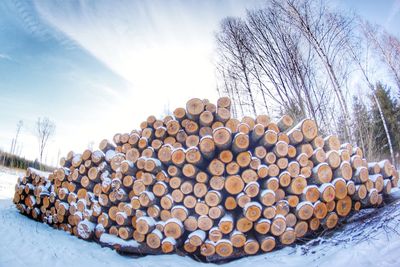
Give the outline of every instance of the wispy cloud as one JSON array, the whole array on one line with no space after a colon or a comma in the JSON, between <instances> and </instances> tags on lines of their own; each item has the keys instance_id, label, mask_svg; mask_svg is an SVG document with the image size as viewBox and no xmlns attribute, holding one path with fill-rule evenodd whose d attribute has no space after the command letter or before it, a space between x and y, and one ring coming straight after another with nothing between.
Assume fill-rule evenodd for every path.
<instances>
[{"instance_id":1,"label":"wispy cloud","mask_svg":"<svg viewBox=\"0 0 400 267\"><path fill-rule=\"evenodd\" d=\"M64 154L69 148L81 152L90 140L97 142L104 138L111 138L116 131L130 131L151 114L162 114L167 103L173 108L184 104L187 99L194 96L211 99L216 98L214 71L212 56L214 45L213 32L218 28L219 20L228 15L239 15L245 12L244 3L231 0L216 1L206 0L195 4L191 1L142 1L116 0L111 3L105 0L93 1L60 1L38 0L34 2L15 0L9 3L10 14L7 18L10 25L20 31L11 48L13 53L5 49L1 55L0 60L19 59L27 77L16 86L18 79L9 79L7 87L16 92L25 86L35 93L34 100L21 92L15 93L10 108L16 109L16 102L25 109L16 111L28 123L33 123L37 117L46 115L57 123L56 141L51 147L53 155L57 155L59 147ZM0 128L14 129L14 124L19 118L0 114ZM24 145L24 151L32 157L36 155L36 145ZM17 53L20 43L26 44L21 55ZM66 51L65 46L73 44L74 51ZM40 73L40 69L49 69L45 76ZM10 140L0 140L0 144L8 145ZM29 47L27 40L33 40L36 44ZM3 117L11 117L6 122ZM8 136L12 137L12 130Z\"/></svg>"},{"instance_id":2,"label":"wispy cloud","mask_svg":"<svg viewBox=\"0 0 400 267\"><path fill-rule=\"evenodd\" d=\"M245 11L245 4L232 1L223 1L217 3L213 1L205 1L195 5L191 2L185 1L174 1L170 2L158 1L115 1L111 4L107 1L100 1L93 2L63 2L61 9L58 3L62 2L42 1L36 1L35 6L43 20L47 21L50 25L68 36L118 75L131 83L134 90L126 97L137 101L135 108L145 110L149 108L146 103L152 103L154 112L162 109L164 103L170 101L172 107L183 103L187 98L195 96L209 98L216 98L214 70L212 62L212 55L214 46L213 31L217 29L220 19L228 15L238 15Z\"/></svg>"},{"instance_id":3,"label":"wispy cloud","mask_svg":"<svg viewBox=\"0 0 400 267\"><path fill-rule=\"evenodd\" d=\"M12 59L12 57L6 54L1 54L0 52L0 60L7 60L11 61Z\"/></svg>"},{"instance_id":4,"label":"wispy cloud","mask_svg":"<svg viewBox=\"0 0 400 267\"><path fill-rule=\"evenodd\" d=\"M15 44L19 44L19 40L34 40L36 47L31 47L25 42L24 48L38 48L34 53L22 55L16 53L20 47L11 45L14 52L8 55L6 50L0 51L0 60L11 60L12 55L20 61L27 77L19 86L35 89L35 100L25 94L14 94L9 106L15 116L0 113L0 128L5 129L14 129L15 122L21 117L28 124L33 123L38 116L48 116L57 123L57 134L48 152L54 159L60 150L64 154L71 149L81 151L86 147L89 141L99 142L102 138L111 138L117 131L126 132L138 127L140 122L152 114L157 115L162 114L167 103L172 109L183 104L189 97L216 98L214 70L212 55L214 47L213 33L218 27L219 21L224 17L244 14L245 8L253 6L258 0L248 1L224 0L220 1L206 0L199 2L173 0L166 2L162 0L148 1L125 0L72 1L37 0L33 2L14 0L8 5L11 12L7 19L11 26L20 30L21 39L16 39ZM37 147L34 137L27 135L23 150L23 154L33 159L37 154ZM14 133L10 130L7 134L8 139L0 138L0 145L7 148ZM36 69L45 69L52 66L44 77ZM11 78L9 89L18 90ZM25 109L16 110L16 102ZM27 59L33 63L25 65Z\"/></svg>"},{"instance_id":5,"label":"wispy cloud","mask_svg":"<svg viewBox=\"0 0 400 267\"><path fill-rule=\"evenodd\" d=\"M390 24L396 16L398 16L400 12L400 0L394 0L389 15L386 20L385 25L386 26Z\"/></svg>"}]
</instances>

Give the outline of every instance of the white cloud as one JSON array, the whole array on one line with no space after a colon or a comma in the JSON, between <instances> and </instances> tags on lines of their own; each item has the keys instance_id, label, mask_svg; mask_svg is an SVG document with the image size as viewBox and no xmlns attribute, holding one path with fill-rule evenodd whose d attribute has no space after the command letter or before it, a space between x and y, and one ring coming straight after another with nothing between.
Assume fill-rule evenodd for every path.
<instances>
[{"instance_id":1,"label":"white cloud","mask_svg":"<svg viewBox=\"0 0 400 267\"><path fill-rule=\"evenodd\" d=\"M9 55L5 54L0 54L0 60L10 60L11 62L12 59Z\"/></svg>"},{"instance_id":2,"label":"white cloud","mask_svg":"<svg viewBox=\"0 0 400 267\"><path fill-rule=\"evenodd\" d=\"M214 68L212 61L212 55L214 46L213 31L217 29L219 20L228 15L234 15L245 12L244 4L237 5L233 1L215 2L207 1L202 4L195 6L189 2L178 2L116 1L111 5L109 1L97 1L89 4L83 0L78 6L69 2L63 2L62 8L54 2L36 1L36 7L42 18L58 30L64 33L132 85L131 93L125 97L135 102L135 110L148 110L147 114L161 110L166 102L170 102L172 107L183 104L190 97L216 98Z\"/></svg>"},{"instance_id":3,"label":"white cloud","mask_svg":"<svg viewBox=\"0 0 400 267\"><path fill-rule=\"evenodd\" d=\"M63 33L104 64L111 70L126 81L121 88L113 88L88 79L78 80L89 89L83 93L87 100L89 94L93 95L91 103L74 103L82 114L74 118L58 118L56 138L52 145L51 159L58 155L58 146L64 156L69 148L81 152L90 141L98 142L103 138L111 138L117 131L126 132L139 127L139 123L149 116L162 114L166 105L173 109L184 104L191 97L208 98L215 101L217 95L212 58L214 46L213 32L217 30L219 21L225 16L245 13L243 3L238 6L235 1L224 1L221 8L221 2L206 1L196 6L186 1L178 2L116 1L112 2L102 0L94 2L81 1L77 6L72 2L40 1L34 3L40 18L58 31ZM79 74L73 73L73 77L79 78ZM84 109L81 105L87 105Z\"/></svg>"},{"instance_id":4,"label":"white cloud","mask_svg":"<svg viewBox=\"0 0 400 267\"><path fill-rule=\"evenodd\" d=\"M63 156L70 150L81 152L92 141L97 145L102 138L111 138L117 132L126 132L139 127L139 123L150 115L161 115L167 106L173 109L184 104L191 97L209 98L214 101L217 96L215 88L214 66L212 60L214 45L213 32L218 29L219 20L228 15L239 15L245 12L245 5L254 5L258 2L237 2L233 0L213 1L206 0L196 4L186 1L115 1L111 2L103 0L92 2L53 1L39 0L34 3L34 11L27 5L18 11L22 14L29 13L38 13L24 17L23 22L30 32L40 38L54 32L61 45L72 43L88 52L121 78L121 81L115 81L114 77L100 77L95 73L89 77L85 76L73 66L62 71L62 76L74 81L83 90L63 94L66 98L57 106L58 101L38 106L36 102L19 103L24 107L20 113L25 123L21 141L22 155L34 159L37 155L37 141L33 133L33 124L38 117L46 116L55 121L57 126L55 135L48 147L47 163L54 164L60 151ZM8 130L6 135L0 135L0 144L7 149L14 135L13 118L0 122ZM52 61L64 60L64 54L52 55ZM7 54L0 54L0 60L13 60ZM14 102L7 105L11 111L15 106Z\"/></svg>"}]
</instances>

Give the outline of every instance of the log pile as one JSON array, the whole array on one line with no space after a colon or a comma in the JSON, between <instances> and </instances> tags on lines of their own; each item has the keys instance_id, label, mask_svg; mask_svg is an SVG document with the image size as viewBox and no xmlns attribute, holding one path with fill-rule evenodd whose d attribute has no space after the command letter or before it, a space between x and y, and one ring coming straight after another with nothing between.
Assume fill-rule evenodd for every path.
<instances>
[{"instance_id":1,"label":"log pile","mask_svg":"<svg viewBox=\"0 0 400 267\"><path fill-rule=\"evenodd\" d=\"M79 154L71 152L59 162L61 166L48 176L29 168L24 177L20 178L15 188L14 202L21 213L87 240L93 240L126 252L148 254L183 252L213 261L271 251L277 247L293 244L298 239L325 229L331 229L352 212L368 207L379 207L392 188L397 186L399 178L398 173L388 160L377 162L367 162L361 149L348 143L341 144L338 137L332 135L325 137L319 135L316 123L309 118L295 124L291 117L286 115L275 121L264 115L239 119L231 118L229 98L223 97L218 100L217 105L195 98L187 102L186 108L175 108L173 115L160 119L150 116L140 124L140 130L114 135L113 141L103 140L96 151L88 149Z\"/></svg>"}]
</instances>

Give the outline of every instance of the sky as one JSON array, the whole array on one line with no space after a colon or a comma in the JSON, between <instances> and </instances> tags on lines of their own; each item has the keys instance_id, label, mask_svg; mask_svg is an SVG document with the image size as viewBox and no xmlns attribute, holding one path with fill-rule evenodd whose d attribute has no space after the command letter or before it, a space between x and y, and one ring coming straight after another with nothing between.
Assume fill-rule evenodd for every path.
<instances>
[{"instance_id":1,"label":"sky","mask_svg":"<svg viewBox=\"0 0 400 267\"><path fill-rule=\"evenodd\" d=\"M17 152L30 159L38 158L38 142L35 136L35 122L40 117L47 117L56 123L55 134L51 139L45 153L45 162L56 166L59 157L71 150L80 152L89 146L96 147L103 138L111 139L116 132L130 132L150 115L161 116L166 111L183 105L191 97L217 99L215 71L213 60L215 46L214 35L218 28L220 20L228 16L243 16L247 10L260 7L265 3L260 0L241 1L237 0L169 1L128 1L120 0L76 1L40 0L36 1L4 0L0 2L0 149L9 151L18 120L23 120L23 127L17 146ZM354 11L371 21L383 25L390 32L400 37L400 0L362 1L331 0L332 4L343 10Z\"/></svg>"}]
</instances>

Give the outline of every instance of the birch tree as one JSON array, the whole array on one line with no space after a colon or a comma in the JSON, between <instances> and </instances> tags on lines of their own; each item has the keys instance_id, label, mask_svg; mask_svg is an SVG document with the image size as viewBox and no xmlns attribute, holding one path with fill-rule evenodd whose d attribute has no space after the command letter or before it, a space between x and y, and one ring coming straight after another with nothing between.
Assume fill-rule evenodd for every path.
<instances>
[{"instance_id":1,"label":"birch tree","mask_svg":"<svg viewBox=\"0 0 400 267\"><path fill-rule=\"evenodd\" d=\"M353 17L341 15L337 12L331 11L325 2L312 0L288 0L280 1L274 0L272 4L276 5L286 12L287 16L299 30L313 48L323 65L339 104L340 109L344 117L344 122L345 138L351 141L352 133L349 123L351 119L345 95L345 89L344 84L347 78L346 67L346 56L344 48L351 38L353 30Z\"/></svg>"},{"instance_id":2,"label":"birch tree","mask_svg":"<svg viewBox=\"0 0 400 267\"><path fill-rule=\"evenodd\" d=\"M385 66L387 70L393 78L397 86L399 92L400 94L400 40L395 36L385 31L381 28L377 26L374 26L368 22L364 21L362 25L363 32L366 38L372 43L376 53L381 61Z\"/></svg>"},{"instance_id":3,"label":"birch tree","mask_svg":"<svg viewBox=\"0 0 400 267\"><path fill-rule=\"evenodd\" d=\"M374 84L378 81L372 81L371 78L369 66L369 62L371 62L370 55L371 46L371 41L375 42L371 37L373 29L368 23L359 19L358 22L359 27L359 31L361 34L355 42L348 43L347 48L348 52L352 57L357 67L366 83L371 95L379 113L379 116L382 122L388 144L389 149L392 162L395 163L395 158L391 134L388 126L382 109L381 104L377 97L375 88Z\"/></svg>"},{"instance_id":4,"label":"birch tree","mask_svg":"<svg viewBox=\"0 0 400 267\"><path fill-rule=\"evenodd\" d=\"M250 75L251 70L250 67L250 56L246 47L247 42L242 19L236 18L227 18L221 22L221 34L217 34L217 42L219 49L219 54L221 59L225 64L221 70L225 78L229 78L240 84L243 92L245 92L242 97L247 95L247 103L253 115L257 115L255 98ZM238 100L242 105L244 104L243 99ZM236 95L240 98L240 92Z\"/></svg>"},{"instance_id":5,"label":"birch tree","mask_svg":"<svg viewBox=\"0 0 400 267\"><path fill-rule=\"evenodd\" d=\"M39 159L41 164L43 164L43 155L46 148L48 144L50 137L54 134L56 125L50 119L46 117L42 118L39 117L37 121L36 122L36 131L35 133L38 140L39 148Z\"/></svg>"},{"instance_id":6,"label":"birch tree","mask_svg":"<svg viewBox=\"0 0 400 267\"><path fill-rule=\"evenodd\" d=\"M17 145L20 132L23 126L23 121L21 120L19 120L17 124L16 130L16 134L15 137L12 141L11 149L10 153L13 154L17 153L16 152L16 147Z\"/></svg>"},{"instance_id":7,"label":"birch tree","mask_svg":"<svg viewBox=\"0 0 400 267\"><path fill-rule=\"evenodd\" d=\"M250 106L253 114L257 113L256 105L263 107L262 111L278 115L282 113L290 114L297 120L306 117L312 117L322 128L331 128L335 120L331 86L326 74L321 72L321 53L304 33L298 24L298 17L288 10L290 2L283 4L279 1L271 0L270 4L259 10L248 11L245 18L227 18L222 21L220 29L217 35L218 59L217 66L222 82L218 89L233 98L235 103L241 106ZM331 46L338 49L341 43L332 37L321 45L326 56L337 57L338 51L325 48ZM340 90L339 101L345 102L345 98ZM341 60L337 60L335 67L342 64ZM343 75L333 72L337 76L343 79ZM239 107L234 107L235 112L239 112ZM326 32L332 30L321 27ZM341 86L336 78L337 87ZM301 16L310 15L301 13ZM347 37L343 32L341 36Z\"/></svg>"}]
</instances>

